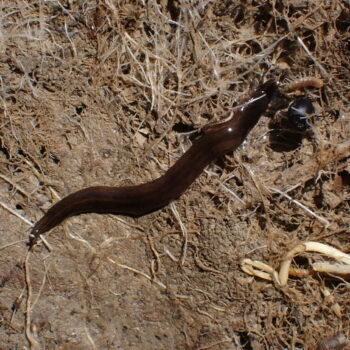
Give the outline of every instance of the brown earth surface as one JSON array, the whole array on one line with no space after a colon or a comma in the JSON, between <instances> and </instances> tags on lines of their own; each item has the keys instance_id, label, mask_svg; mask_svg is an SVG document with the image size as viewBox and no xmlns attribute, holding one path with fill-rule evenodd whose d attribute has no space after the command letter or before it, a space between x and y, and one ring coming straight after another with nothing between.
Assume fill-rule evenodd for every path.
<instances>
[{"instance_id":1,"label":"brown earth surface","mask_svg":"<svg viewBox=\"0 0 350 350\"><path fill-rule=\"evenodd\" d=\"M278 269L285 255L301 242L316 241L350 254L350 59L350 1L261 1L211 1L161 0L157 1L77 0L45 1L2 0L1 4L0 61L0 349L7 349L221 349L315 349L322 340L340 333L345 339L350 338L350 291L349 274L311 273L312 262L337 262L328 256L312 252L301 253L291 262L296 275L290 277L286 286L248 274L242 270L242 259L258 260ZM262 119L239 149L209 166L181 198L161 210L136 219L124 216L88 214L72 217L43 237L47 243L40 243L28 253L29 228L59 199L79 189L95 185L123 186L147 182L163 174L190 145L191 132L228 116L233 105L262 81L272 78L284 84L308 76L322 78L326 84L320 89L311 88L289 93L288 100L304 95L311 99L317 111L310 119L311 128L303 135L283 129L286 107Z\"/></svg>"}]
</instances>

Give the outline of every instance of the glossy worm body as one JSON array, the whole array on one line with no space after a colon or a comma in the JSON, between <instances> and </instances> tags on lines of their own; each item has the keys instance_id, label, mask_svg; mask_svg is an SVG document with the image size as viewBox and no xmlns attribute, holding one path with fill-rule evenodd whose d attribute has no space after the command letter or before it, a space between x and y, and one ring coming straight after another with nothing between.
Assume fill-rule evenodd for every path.
<instances>
[{"instance_id":1,"label":"glossy worm body","mask_svg":"<svg viewBox=\"0 0 350 350\"><path fill-rule=\"evenodd\" d=\"M245 139L250 131L256 124L261 116L266 110L273 96L277 90L277 85L272 79L263 84L251 95L249 100L240 108L235 110L231 119L223 123L212 126L204 130L203 134L163 176L151 182L135 186L123 187L115 187L99 186L86 188L71 194L59 201L49 209L45 215L37 222L32 230L31 245L35 244L40 234L44 233L58 225L67 217L83 213L111 213L138 217L161 208L179 197L201 173L208 164L217 158L237 148Z\"/></svg>"},{"instance_id":2,"label":"glossy worm body","mask_svg":"<svg viewBox=\"0 0 350 350\"><path fill-rule=\"evenodd\" d=\"M313 77L311 77L307 76L309 77L304 77L292 82L284 87L283 91L287 93L307 87L322 88L324 84L323 80L319 78Z\"/></svg>"}]
</instances>

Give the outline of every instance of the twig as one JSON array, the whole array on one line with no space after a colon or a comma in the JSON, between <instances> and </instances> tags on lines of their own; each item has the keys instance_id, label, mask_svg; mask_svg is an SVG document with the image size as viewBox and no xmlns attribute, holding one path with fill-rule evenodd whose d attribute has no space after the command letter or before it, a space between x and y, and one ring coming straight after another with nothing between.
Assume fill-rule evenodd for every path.
<instances>
[{"instance_id":1,"label":"twig","mask_svg":"<svg viewBox=\"0 0 350 350\"><path fill-rule=\"evenodd\" d=\"M152 274L155 275L159 273L161 266L161 260L159 254L154 245L154 243L152 239L149 234L147 235L148 241L150 245L151 250L155 258L156 259L152 260ZM156 268L154 267L154 263L156 260Z\"/></svg>"},{"instance_id":2,"label":"twig","mask_svg":"<svg viewBox=\"0 0 350 350\"><path fill-rule=\"evenodd\" d=\"M89 331L87 327L85 323L84 328L85 332L88 340L90 343L92 347L92 349L96 350L99 348L97 348L95 343L92 337L89 332Z\"/></svg>"},{"instance_id":3,"label":"twig","mask_svg":"<svg viewBox=\"0 0 350 350\"><path fill-rule=\"evenodd\" d=\"M26 309L25 328L25 333L30 345L30 348L34 350L39 350L41 349L40 345L36 339L35 338L31 330L31 302L32 292L30 276L29 265L29 258L32 250L28 250L25 260L24 264L25 270L25 277L27 289Z\"/></svg>"},{"instance_id":4,"label":"twig","mask_svg":"<svg viewBox=\"0 0 350 350\"><path fill-rule=\"evenodd\" d=\"M0 178L1 178L10 184L15 188L21 193L28 198L29 196L29 194L18 185L17 184L13 182L8 178L4 175L0 174Z\"/></svg>"},{"instance_id":5,"label":"twig","mask_svg":"<svg viewBox=\"0 0 350 350\"><path fill-rule=\"evenodd\" d=\"M14 245L15 245L19 243L27 242L27 240L20 240L16 241L6 244L5 245L0 247L0 250L2 250Z\"/></svg>"},{"instance_id":6,"label":"twig","mask_svg":"<svg viewBox=\"0 0 350 350\"><path fill-rule=\"evenodd\" d=\"M131 271L134 273L135 273L144 277L150 281L156 284L163 289L164 289L168 288L161 282L160 282L154 278L151 277L145 273L141 271L135 269L126 265L122 264L119 263L110 258L107 259L113 264L124 269Z\"/></svg>"},{"instance_id":7,"label":"twig","mask_svg":"<svg viewBox=\"0 0 350 350\"><path fill-rule=\"evenodd\" d=\"M7 206L5 203L1 202L0 201L0 205L11 213L19 218L32 227L33 225L33 223L18 213L14 210Z\"/></svg>"},{"instance_id":8,"label":"twig","mask_svg":"<svg viewBox=\"0 0 350 350\"><path fill-rule=\"evenodd\" d=\"M241 203L244 204L246 203L233 191L223 184L221 182L220 185L223 189L229 193L236 199Z\"/></svg>"},{"instance_id":9,"label":"twig","mask_svg":"<svg viewBox=\"0 0 350 350\"><path fill-rule=\"evenodd\" d=\"M324 75L328 77L328 74L326 70L313 56L307 47L304 43L302 39L298 36L297 35L297 39L300 44L307 54L312 60L315 64L317 66L318 66L321 71Z\"/></svg>"},{"instance_id":10,"label":"twig","mask_svg":"<svg viewBox=\"0 0 350 350\"><path fill-rule=\"evenodd\" d=\"M173 201L170 205L170 207L172 211L180 226L182 234L183 234L184 240L182 249L181 264L182 266L184 263L187 255L188 239L188 234L187 229L183 223L177 210L174 202Z\"/></svg>"},{"instance_id":11,"label":"twig","mask_svg":"<svg viewBox=\"0 0 350 350\"><path fill-rule=\"evenodd\" d=\"M327 228L330 226L330 222L324 218L318 215L304 205L298 201L294 199L284 192L272 187L269 188L269 189L276 193L278 193L282 196L286 198L304 210L311 215L316 218L320 221L325 225L325 228Z\"/></svg>"}]
</instances>

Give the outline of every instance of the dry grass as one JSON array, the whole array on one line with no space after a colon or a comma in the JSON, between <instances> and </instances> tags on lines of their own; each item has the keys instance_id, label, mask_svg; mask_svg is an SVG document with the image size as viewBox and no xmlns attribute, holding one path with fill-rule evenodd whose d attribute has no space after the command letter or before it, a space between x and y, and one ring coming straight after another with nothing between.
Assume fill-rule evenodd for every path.
<instances>
[{"instance_id":1,"label":"dry grass","mask_svg":"<svg viewBox=\"0 0 350 350\"><path fill-rule=\"evenodd\" d=\"M340 332L350 338L350 285L347 280L324 275L290 279L286 288L246 275L239 267L244 257L263 261L277 268L284 254L299 243L310 240L326 243L349 254L350 196L350 122L349 1L202 1L168 0L153 1L81 0L44 1L2 0L0 19L0 111L0 190L1 198L0 221L0 349L15 349L30 345L34 349L314 349L319 340ZM171 206L136 220L118 216L89 214L72 218L53 230L47 238L51 251L41 244L27 257L30 220L34 222L58 199L80 188L98 184L118 186L149 181L164 173L189 146L188 132L229 115L232 104L260 82L271 77L284 83L309 75L320 77L327 83L323 89L306 91L317 108L312 129L296 147L286 150L273 137L272 122L264 117L251 133L246 144L233 154L210 166L182 197ZM293 263L307 269L316 256L305 253ZM340 308L340 315L331 308L336 302ZM278 111L274 120L283 117L283 111ZM183 250L184 238L187 243L186 255Z\"/></svg>"}]
</instances>

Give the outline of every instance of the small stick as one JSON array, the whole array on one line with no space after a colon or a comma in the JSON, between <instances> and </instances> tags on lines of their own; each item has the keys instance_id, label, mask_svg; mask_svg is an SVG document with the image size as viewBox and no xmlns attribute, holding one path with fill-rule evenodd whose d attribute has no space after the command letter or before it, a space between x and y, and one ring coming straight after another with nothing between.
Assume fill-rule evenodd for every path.
<instances>
[{"instance_id":1,"label":"small stick","mask_svg":"<svg viewBox=\"0 0 350 350\"><path fill-rule=\"evenodd\" d=\"M39 350L42 348L41 347L32 331L31 317L32 305L31 307L32 290L29 267L29 258L32 250L28 250L25 260L24 264L25 272L25 278L27 290L26 310L25 327L25 334L30 345L30 348L34 350Z\"/></svg>"},{"instance_id":2,"label":"small stick","mask_svg":"<svg viewBox=\"0 0 350 350\"><path fill-rule=\"evenodd\" d=\"M18 213L14 210L12 209L4 203L2 202L0 202L0 206L1 206L7 210L14 215L18 217L24 221L26 223L31 226L33 226L33 223Z\"/></svg>"},{"instance_id":3,"label":"small stick","mask_svg":"<svg viewBox=\"0 0 350 350\"><path fill-rule=\"evenodd\" d=\"M188 239L188 234L186 226L183 223L175 205L173 201L171 204L170 202L170 206L173 213L178 222L182 232L184 240L182 250L181 261L181 265L183 265L185 261L187 255Z\"/></svg>"},{"instance_id":4,"label":"small stick","mask_svg":"<svg viewBox=\"0 0 350 350\"><path fill-rule=\"evenodd\" d=\"M110 258L107 259L113 264L117 266L130 271L134 273L142 276L149 280L149 281L154 283L156 284L163 289L167 289L167 287L161 282L151 277L145 273L141 271L135 269L124 264L121 264L117 262Z\"/></svg>"},{"instance_id":5,"label":"small stick","mask_svg":"<svg viewBox=\"0 0 350 350\"><path fill-rule=\"evenodd\" d=\"M2 178L2 179L10 184L21 193L28 198L29 196L29 194L18 185L10 180L9 178L4 175L0 174L0 178Z\"/></svg>"},{"instance_id":6,"label":"small stick","mask_svg":"<svg viewBox=\"0 0 350 350\"><path fill-rule=\"evenodd\" d=\"M269 189L277 193L286 198L301 208L314 217L320 221L324 224L325 228L327 228L330 226L330 222L324 218L318 215L310 209L298 201L294 199L288 195L284 192L272 187Z\"/></svg>"}]
</instances>

